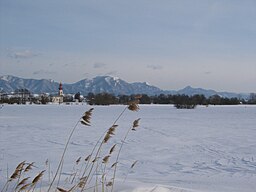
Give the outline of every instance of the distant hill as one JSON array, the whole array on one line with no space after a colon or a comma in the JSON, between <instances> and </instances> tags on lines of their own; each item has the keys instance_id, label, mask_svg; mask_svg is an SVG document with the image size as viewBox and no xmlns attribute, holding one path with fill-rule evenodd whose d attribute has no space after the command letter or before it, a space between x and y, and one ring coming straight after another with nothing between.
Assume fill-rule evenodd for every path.
<instances>
[{"instance_id":1,"label":"distant hill","mask_svg":"<svg viewBox=\"0 0 256 192\"><path fill-rule=\"evenodd\" d=\"M249 92L248 94L244 93L239 93L223 92L218 92L214 90L210 90L199 88L194 88L190 86L188 86L176 92L178 94L183 94L191 96L197 94L201 94L205 96L205 97L209 97L213 95L218 95L222 97L233 98L231 97L242 98L247 99L249 96Z\"/></svg>"},{"instance_id":2,"label":"distant hill","mask_svg":"<svg viewBox=\"0 0 256 192\"><path fill-rule=\"evenodd\" d=\"M46 79L37 80L35 79L26 79L8 75L4 76L1 76L0 79L0 90L9 93L14 91L17 89L25 88L34 93L45 93L45 92L49 93L53 93L58 91L58 89L59 83L52 81L54 80Z\"/></svg>"},{"instance_id":3,"label":"distant hill","mask_svg":"<svg viewBox=\"0 0 256 192\"><path fill-rule=\"evenodd\" d=\"M67 84L63 83L63 89L64 93L74 94L78 92L86 96L90 92L98 94L97 93L105 92L117 95L145 94L149 95L170 94L182 94L189 95L202 94L208 97L212 95L218 95L229 98L233 97L242 98L247 98L250 94L241 94L226 92L219 92L212 90L208 90L200 88L193 88L188 86L183 89L177 91L171 90L163 90L157 87L150 85L146 82L140 83L142 82L129 83L119 78L110 76L98 76L91 79L84 79L72 84ZM26 79L8 75L0 77L0 91L8 93L14 92L17 89L26 88L31 92L36 94L45 93L55 94L58 90L59 82L56 82L50 79L43 79L39 80L35 79Z\"/></svg>"},{"instance_id":4,"label":"distant hill","mask_svg":"<svg viewBox=\"0 0 256 192\"><path fill-rule=\"evenodd\" d=\"M92 79L84 79L72 84L67 84L63 83L63 89L64 93L69 93L73 94L79 92L85 95L91 92L94 93L98 93L105 92L117 95L124 94L128 95L133 94L144 94L153 95L165 92L154 86L152 86L146 83L128 83L120 78L108 76L98 76ZM14 91L17 89L25 88L34 93L50 93L52 94L57 92L58 90L59 83L49 79L43 79L39 80L33 79L26 79L8 75L6 76L0 76L0 90L9 93Z\"/></svg>"}]
</instances>

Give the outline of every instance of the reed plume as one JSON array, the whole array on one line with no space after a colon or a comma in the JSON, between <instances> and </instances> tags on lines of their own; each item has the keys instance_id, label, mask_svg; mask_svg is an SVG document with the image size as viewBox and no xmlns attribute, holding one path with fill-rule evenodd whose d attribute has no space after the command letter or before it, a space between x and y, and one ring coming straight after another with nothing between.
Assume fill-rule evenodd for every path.
<instances>
[{"instance_id":1,"label":"reed plume","mask_svg":"<svg viewBox=\"0 0 256 192\"><path fill-rule=\"evenodd\" d=\"M74 163L81 166L80 170L84 171L81 175L76 173L73 177L72 183L68 181L70 186L74 185L71 189L67 189L58 186L62 172L62 168L64 163L64 158L69 144L74 133L79 123L84 126L91 126L91 121L92 113L94 109L92 108L85 112L72 129L69 135L66 143L56 171L53 177L48 186L47 192L50 192L54 184L56 190L62 192L81 191L87 190L90 183L92 179L96 177L96 184L94 190L98 191L98 175L101 175L102 192L104 192L104 188L108 187L112 187L110 192L113 192L117 167L121 152L125 141L128 135L131 130L135 131L139 127L139 123L140 119L133 120L132 126L130 126L123 138L116 156L115 162L111 165L108 164L112 155L115 151L117 144L112 145L109 151L104 150L108 155L102 156L104 145L106 149L109 145L108 143L111 138L115 136L118 127L117 122L127 109L128 110L135 112L139 110L139 102L137 98L135 101L131 101L124 109L119 115L111 126L104 132L95 145L91 153L84 159L85 163L81 165L82 157L79 157ZM36 186L40 180L42 180L45 170L40 172L39 174L35 176L31 183L28 183L29 176L25 178L21 173L23 172L27 172L33 169L34 165L34 162L28 164L24 162L19 163L9 180L11 181L17 179L18 181L15 190L22 191L34 191ZM113 171L113 178L107 183L107 174L109 170ZM130 169L134 167L137 162L136 160L131 166ZM49 161L47 160L45 164L48 165ZM19 181L20 178L24 178L20 182ZM86 166L84 170L84 166L86 161ZM58 175L58 173L60 178L56 179ZM74 180L77 183L72 184ZM57 185L54 181L58 181ZM105 169L110 166L110 169ZM78 168L75 170L79 170Z\"/></svg>"},{"instance_id":2,"label":"reed plume","mask_svg":"<svg viewBox=\"0 0 256 192\"><path fill-rule=\"evenodd\" d=\"M29 163L28 165L24 170L24 172L29 172L27 171L32 170L32 166L33 167L35 162L31 162L33 163Z\"/></svg>"},{"instance_id":3,"label":"reed plume","mask_svg":"<svg viewBox=\"0 0 256 192\"><path fill-rule=\"evenodd\" d=\"M128 109L132 111L138 111L139 109L139 104L138 106L139 102L140 101L136 100L131 102L130 102L128 106Z\"/></svg>"},{"instance_id":4,"label":"reed plume","mask_svg":"<svg viewBox=\"0 0 256 192\"><path fill-rule=\"evenodd\" d=\"M69 192L69 190L66 190L62 188L58 187L57 186L57 190L61 192Z\"/></svg>"},{"instance_id":5,"label":"reed plume","mask_svg":"<svg viewBox=\"0 0 256 192\"><path fill-rule=\"evenodd\" d=\"M20 176L24 166L25 165L25 161L22 161L22 162L18 164L13 174L11 175L10 180L18 179Z\"/></svg>"},{"instance_id":6,"label":"reed plume","mask_svg":"<svg viewBox=\"0 0 256 192\"><path fill-rule=\"evenodd\" d=\"M110 154L112 154L114 152L116 145L115 143L110 150L109 153Z\"/></svg>"},{"instance_id":7,"label":"reed plume","mask_svg":"<svg viewBox=\"0 0 256 192\"><path fill-rule=\"evenodd\" d=\"M110 156L111 155L108 155L104 157L102 161L103 165L104 164L108 163Z\"/></svg>"},{"instance_id":8,"label":"reed plume","mask_svg":"<svg viewBox=\"0 0 256 192\"><path fill-rule=\"evenodd\" d=\"M29 183L24 185L19 189L19 192L26 190L30 187L31 187L31 185L33 184ZM29 191L29 190L28 189L28 191Z\"/></svg>"},{"instance_id":9,"label":"reed plume","mask_svg":"<svg viewBox=\"0 0 256 192\"><path fill-rule=\"evenodd\" d=\"M27 177L23 179L18 183L18 185L16 186L16 190L17 189L22 185L26 184L27 180L31 177Z\"/></svg>"},{"instance_id":10,"label":"reed plume","mask_svg":"<svg viewBox=\"0 0 256 192\"><path fill-rule=\"evenodd\" d=\"M47 192L49 192L58 174L58 172L61 176L61 173L63 165L64 157L68 146L75 130L79 122L84 125L86 126L90 126L90 121L92 114L93 108L90 109L84 113L84 114L79 120L73 128L68 138L62 155L60 161L58 165L57 170L53 178L51 183L50 184L48 189ZM60 176L59 178L60 181ZM58 182L59 184L59 181Z\"/></svg>"},{"instance_id":11,"label":"reed plume","mask_svg":"<svg viewBox=\"0 0 256 192\"><path fill-rule=\"evenodd\" d=\"M42 178L43 174L45 171L46 170L41 171L32 181L32 185L36 185L38 181Z\"/></svg>"},{"instance_id":12,"label":"reed plume","mask_svg":"<svg viewBox=\"0 0 256 192\"><path fill-rule=\"evenodd\" d=\"M115 169L114 167L113 182L112 182L113 184L111 190L111 192L113 192L114 188L115 179L117 167L117 163L119 159L122 148L125 141L130 131L131 130L132 130L138 127L139 125L140 118L136 120L133 123L132 127L128 129L123 139L117 155L116 160L116 164L114 165ZM135 110L131 110L133 111L136 111L135 108L132 108ZM131 104L134 105L134 104L135 103ZM138 107L137 109L139 109ZM135 104L136 106L136 103Z\"/></svg>"}]
</instances>

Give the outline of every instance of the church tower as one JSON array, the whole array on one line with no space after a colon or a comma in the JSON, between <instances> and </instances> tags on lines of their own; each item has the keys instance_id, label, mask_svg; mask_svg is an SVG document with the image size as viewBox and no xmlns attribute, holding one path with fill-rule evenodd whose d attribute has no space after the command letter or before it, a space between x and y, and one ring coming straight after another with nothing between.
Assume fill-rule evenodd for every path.
<instances>
[{"instance_id":1,"label":"church tower","mask_svg":"<svg viewBox=\"0 0 256 192\"><path fill-rule=\"evenodd\" d=\"M63 94L62 83L60 81L59 88L59 96L63 96Z\"/></svg>"},{"instance_id":2,"label":"church tower","mask_svg":"<svg viewBox=\"0 0 256 192\"><path fill-rule=\"evenodd\" d=\"M63 92L62 83L59 84L59 88L58 95L57 96L53 96L52 98L52 102L55 103L59 103L59 104L63 103L63 96L64 98Z\"/></svg>"}]
</instances>

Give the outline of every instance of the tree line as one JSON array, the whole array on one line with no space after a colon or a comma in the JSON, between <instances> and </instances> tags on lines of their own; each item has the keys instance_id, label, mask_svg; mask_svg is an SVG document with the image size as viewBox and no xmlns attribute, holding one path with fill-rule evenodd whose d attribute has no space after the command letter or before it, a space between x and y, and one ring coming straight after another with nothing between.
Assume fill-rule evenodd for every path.
<instances>
[{"instance_id":1,"label":"tree line","mask_svg":"<svg viewBox=\"0 0 256 192\"><path fill-rule=\"evenodd\" d=\"M230 98L222 97L218 95L214 95L207 98L203 95L199 95L199 94L191 96L185 95L169 95L163 94L152 96L146 94L134 95L120 95L116 96L112 94L106 93L100 93L98 94L90 93L86 96L82 96L79 92L74 95L64 95L63 100L65 103L77 101L75 102L86 102L91 105L103 105L122 104L126 104L132 101L136 98L139 98L141 104L174 104L178 108L193 108L197 105L227 105L250 104L256 104L256 94L252 93L249 99L247 100L236 98ZM34 97L24 97L24 95L17 97L10 97L12 98L4 97L0 97L0 103L7 103L11 104L15 103L22 104L26 102L24 101L28 101L31 103L42 104L46 104L51 102L51 97L47 95L43 94L36 98Z\"/></svg>"},{"instance_id":2,"label":"tree line","mask_svg":"<svg viewBox=\"0 0 256 192\"><path fill-rule=\"evenodd\" d=\"M135 95L123 95L115 96L111 94L107 93L103 93L97 94L90 93L85 97L88 104L93 105L101 105L120 104L124 104L128 103L136 98L140 97L139 98L141 104L173 104L178 108L187 108L192 108L197 105L227 105L250 104L256 104L256 95L248 100L247 101L243 99L235 98L230 98L222 97L218 95L214 95L207 98L203 95L199 95L199 94L191 96L185 95L168 95L162 94L153 96L145 95L147 94Z\"/></svg>"}]
</instances>

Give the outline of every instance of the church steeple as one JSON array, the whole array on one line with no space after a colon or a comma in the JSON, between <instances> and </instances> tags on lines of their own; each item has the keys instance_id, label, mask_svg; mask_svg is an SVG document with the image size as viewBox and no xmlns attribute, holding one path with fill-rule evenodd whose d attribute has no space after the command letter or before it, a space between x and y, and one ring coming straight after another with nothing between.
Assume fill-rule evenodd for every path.
<instances>
[{"instance_id":1,"label":"church steeple","mask_svg":"<svg viewBox=\"0 0 256 192\"><path fill-rule=\"evenodd\" d=\"M59 96L63 96L63 94L62 83L60 81L59 88Z\"/></svg>"}]
</instances>

